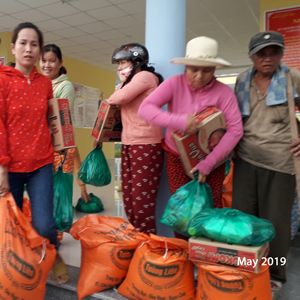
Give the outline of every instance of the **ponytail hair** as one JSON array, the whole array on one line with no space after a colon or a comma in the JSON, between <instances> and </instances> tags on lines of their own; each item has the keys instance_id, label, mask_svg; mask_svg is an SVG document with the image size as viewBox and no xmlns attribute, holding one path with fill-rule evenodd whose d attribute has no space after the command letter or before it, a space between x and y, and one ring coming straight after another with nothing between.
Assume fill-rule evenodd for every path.
<instances>
[{"instance_id":1,"label":"ponytail hair","mask_svg":"<svg viewBox=\"0 0 300 300\"><path fill-rule=\"evenodd\" d=\"M62 67L59 69L59 75L66 74L67 74L67 70L64 66L60 66Z\"/></svg>"},{"instance_id":2,"label":"ponytail hair","mask_svg":"<svg viewBox=\"0 0 300 300\"><path fill-rule=\"evenodd\" d=\"M141 70L144 70L152 73L158 78L159 82L160 85L162 83L164 79L163 76L159 73L155 72L155 68L151 66L149 66L145 64L146 65L141 66Z\"/></svg>"}]
</instances>

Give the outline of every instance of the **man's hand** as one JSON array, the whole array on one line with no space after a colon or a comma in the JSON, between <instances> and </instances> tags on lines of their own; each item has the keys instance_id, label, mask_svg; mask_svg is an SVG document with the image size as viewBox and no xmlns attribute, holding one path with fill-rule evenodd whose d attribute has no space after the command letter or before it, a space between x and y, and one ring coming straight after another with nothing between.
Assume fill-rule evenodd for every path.
<instances>
[{"instance_id":1,"label":"man's hand","mask_svg":"<svg viewBox=\"0 0 300 300\"><path fill-rule=\"evenodd\" d=\"M4 196L9 190L8 176L6 167L0 165L0 197Z\"/></svg>"}]
</instances>

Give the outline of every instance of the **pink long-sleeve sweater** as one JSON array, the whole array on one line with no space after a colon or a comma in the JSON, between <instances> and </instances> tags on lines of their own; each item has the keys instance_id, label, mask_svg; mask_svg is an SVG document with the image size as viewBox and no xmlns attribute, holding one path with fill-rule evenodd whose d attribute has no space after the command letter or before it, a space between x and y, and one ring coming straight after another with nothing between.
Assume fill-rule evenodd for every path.
<instances>
[{"instance_id":1,"label":"pink long-sleeve sweater","mask_svg":"<svg viewBox=\"0 0 300 300\"><path fill-rule=\"evenodd\" d=\"M198 113L210 106L214 106L223 112L226 122L227 131L217 146L208 154L204 160L200 161L196 168L204 175L208 175L217 165L227 157L236 145L242 136L243 130L241 117L236 98L232 90L224 84L214 79L210 84L201 89L194 90L189 86L185 74L170 77L165 81L146 98L141 105L138 113L140 117L151 123L167 128L165 140L166 144L174 151L178 153L173 139L170 133L176 130L185 131L187 124L187 116ZM161 108L167 104L168 106L167 111Z\"/></svg>"},{"instance_id":2,"label":"pink long-sleeve sweater","mask_svg":"<svg viewBox=\"0 0 300 300\"><path fill-rule=\"evenodd\" d=\"M146 121L137 114L139 108L144 99L158 86L158 80L157 76L150 72L146 71L142 71L135 74L130 82L121 89L116 90L107 100L110 104L120 105L121 109L121 115L123 128L122 133L122 143L126 145L147 144L152 144L161 143L163 137L161 128Z\"/></svg>"}]
</instances>

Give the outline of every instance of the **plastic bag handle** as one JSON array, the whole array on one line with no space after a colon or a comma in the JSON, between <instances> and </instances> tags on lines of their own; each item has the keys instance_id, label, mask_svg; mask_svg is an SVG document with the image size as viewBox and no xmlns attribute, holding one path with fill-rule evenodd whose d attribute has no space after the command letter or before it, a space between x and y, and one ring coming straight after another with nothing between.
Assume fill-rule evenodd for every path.
<instances>
[{"instance_id":1,"label":"plastic bag handle","mask_svg":"<svg viewBox=\"0 0 300 300\"><path fill-rule=\"evenodd\" d=\"M38 264L41 264L45 257L46 253L46 242L47 241L43 240L42 245L42 251L40 261L39 259Z\"/></svg>"},{"instance_id":2,"label":"plastic bag handle","mask_svg":"<svg viewBox=\"0 0 300 300\"><path fill-rule=\"evenodd\" d=\"M165 241L165 251L163 257L164 260L166 260L168 255L168 244L166 240Z\"/></svg>"}]
</instances>

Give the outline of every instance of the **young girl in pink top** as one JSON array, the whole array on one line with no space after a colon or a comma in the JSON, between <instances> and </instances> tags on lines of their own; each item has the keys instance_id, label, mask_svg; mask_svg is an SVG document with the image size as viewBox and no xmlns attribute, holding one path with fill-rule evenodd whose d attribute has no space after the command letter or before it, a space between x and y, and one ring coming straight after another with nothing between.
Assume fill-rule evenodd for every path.
<instances>
[{"instance_id":1,"label":"young girl in pink top","mask_svg":"<svg viewBox=\"0 0 300 300\"><path fill-rule=\"evenodd\" d=\"M226 132L223 136L220 141L206 157L205 159L199 162L192 172L199 171L199 181L205 181L207 176L207 181L212 189L215 207L221 207L222 184L224 179L224 164L219 165L231 152L243 134L241 118L235 95L228 86L216 80L214 74L216 67L227 66L231 64L217 56L218 45L216 41L207 37L198 37L188 42L186 50L186 56L182 58L176 58L171 62L186 65L184 74L175 76L170 78L164 82L152 93L143 102L139 110L139 115L152 124L167 128L164 146L167 154L167 171L170 189L173 194L180 186L188 182L190 179L185 172L173 139L171 133L177 130L184 132L191 133L196 131L196 123L193 116L210 106L214 106L223 112L226 122ZM162 107L167 104L168 110L163 110Z\"/></svg>"},{"instance_id":2,"label":"young girl in pink top","mask_svg":"<svg viewBox=\"0 0 300 300\"><path fill-rule=\"evenodd\" d=\"M112 63L118 64L117 72L121 82L120 87L106 100L111 104L120 105L122 122L123 127L122 134L122 151L121 155L122 161L121 169L122 181L123 200L125 209L129 222L133 224L138 230L148 233L156 233L155 216L155 204L161 173L163 161L163 152L161 143L162 139L162 131L159 127L150 124L137 115L138 110L141 104L144 100L162 81L161 75L154 72L154 68L148 66L149 55L147 50L143 45L133 43L122 46L116 49L112 56Z\"/></svg>"}]
</instances>

